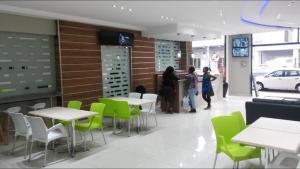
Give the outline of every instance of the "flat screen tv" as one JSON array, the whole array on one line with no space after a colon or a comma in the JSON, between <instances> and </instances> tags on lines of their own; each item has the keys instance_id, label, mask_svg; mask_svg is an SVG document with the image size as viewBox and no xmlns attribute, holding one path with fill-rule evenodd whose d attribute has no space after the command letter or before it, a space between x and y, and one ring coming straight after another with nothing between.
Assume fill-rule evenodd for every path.
<instances>
[{"instance_id":1,"label":"flat screen tv","mask_svg":"<svg viewBox=\"0 0 300 169\"><path fill-rule=\"evenodd\" d=\"M232 56L235 57L248 57L249 55L249 39L246 37L240 37L238 38L233 38L232 41Z\"/></svg>"},{"instance_id":2,"label":"flat screen tv","mask_svg":"<svg viewBox=\"0 0 300 169\"><path fill-rule=\"evenodd\" d=\"M99 40L101 45L107 45L124 46L133 46L134 39L134 35L131 33L126 32L122 32L104 31L100 31L98 37L99 35Z\"/></svg>"}]
</instances>

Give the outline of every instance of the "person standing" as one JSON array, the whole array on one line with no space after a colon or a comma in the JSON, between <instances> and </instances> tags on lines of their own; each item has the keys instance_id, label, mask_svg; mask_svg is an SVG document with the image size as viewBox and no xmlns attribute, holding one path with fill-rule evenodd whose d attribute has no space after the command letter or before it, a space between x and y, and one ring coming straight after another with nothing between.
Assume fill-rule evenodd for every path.
<instances>
[{"instance_id":1,"label":"person standing","mask_svg":"<svg viewBox=\"0 0 300 169\"><path fill-rule=\"evenodd\" d=\"M190 113L195 113L196 111L195 95L198 95L198 78L196 72L195 74L195 69L193 66L189 68L188 72L189 74L187 76L187 89L189 98L189 102L191 107Z\"/></svg>"},{"instance_id":2,"label":"person standing","mask_svg":"<svg viewBox=\"0 0 300 169\"><path fill-rule=\"evenodd\" d=\"M168 66L163 74L163 80L162 84L163 90L163 94L166 104L166 113L170 113L171 114L173 110L173 105L172 107L174 96L175 98L174 89L175 91L174 81L179 80L179 78L175 75L174 68L171 66Z\"/></svg>"},{"instance_id":3,"label":"person standing","mask_svg":"<svg viewBox=\"0 0 300 169\"><path fill-rule=\"evenodd\" d=\"M203 70L202 88L202 97L207 103L207 107L204 109L206 110L211 108L211 96L215 95L214 94L213 88L211 82L212 80L213 82L216 78L216 77L210 74L209 69L208 67L204 67Z\"/></svg>"}]
</instances>

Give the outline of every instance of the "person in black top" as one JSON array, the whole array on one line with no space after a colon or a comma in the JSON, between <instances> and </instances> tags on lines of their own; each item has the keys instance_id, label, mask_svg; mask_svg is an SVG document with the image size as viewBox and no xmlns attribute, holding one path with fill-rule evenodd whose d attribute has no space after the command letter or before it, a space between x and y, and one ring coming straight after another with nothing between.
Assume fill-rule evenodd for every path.
<instances>
[{"instance_id":1,"label":"person in black top","mask_svg":"<svg viewBox=\"0 0 300 169\"><path fill-rule=\"evenodd\" d=\"M171 66L168 66L163 74L163 79L162 83L163 87L163 92L164 98L166 102L166 113L172 113L172 107L174 95L174 90L175 86L174 85L174 81L179 80L179 78L175 75L174 70L175 69Z\"/></svg>"}]
</instances>

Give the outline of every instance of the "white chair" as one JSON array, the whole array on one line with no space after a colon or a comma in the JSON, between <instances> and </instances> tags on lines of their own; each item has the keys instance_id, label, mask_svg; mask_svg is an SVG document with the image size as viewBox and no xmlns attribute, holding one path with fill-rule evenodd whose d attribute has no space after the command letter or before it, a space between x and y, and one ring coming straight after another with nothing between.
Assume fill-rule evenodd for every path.
<instances>
[{"instance_id":1,"label":"white chair","mask_svg":"<svg viewBox=\"0 0 300 169\"><path fill-rule=\"evenodd\" d=\"M284 152L279 152L277 156L268 164L266 168L271 168L269 169L278 168L288 168L290 169L295 168L300 168L300 162L299 164L300 158L297 153L296 154Z\"/></svg>"},{"instance_id":2,"label":"white chair","mask_svg":"<svg viewBox=\"0 0 300 169\"><path fill-rule=\"evenodd\" d=\"M46 103L37 103L32 106L29 106L31 109L36 110L44 109L46 107Z\"/></svg>"},{"instance_id":3,"label":"white chair","mask_svg":"<svg viewBox=\"0 0 300 169\"><path fill-rule=\"evenodd\" d=\"M157 96L158 98L157 94L152 94L147 93L143 94L143 99L151 100L155 103L151 103L143 104L142 107L142 112L143 114L148 113L154 115L155 120L156 124L156 126L158 125L156 115L156 106Z\"/></svg>"},{"instance_id":4,"label":"white chair","mask_svg":"<svg viewBox=\"0 0 300 169\"><path fill-rule=\"evenodd\" d=\"M130 98L135 98L140 99L141 97L141 93L134 92L130 92L128 96Z\"/></svg>"},{"instance_id":5,"label":"white chair","mask_svg":"<svg viewBox=\"0 0 300 169\"><path fill-rule=\"evenodd\" d=\"M17 106L15 107L11 107L3 111L3 112L8 113L19 113L21 111L21 107Z\"/></svg>"},{"instance_id":6,"label":"white chair","mask_svg":"<svg viewBox=\"0 0 300 169\"><path fill-rule=\"evenodd\" d=\"M30 125L25 116L21 113L15 113L11 112L10 114L9 112L10 117L11 117L14 124L15 130L14 143L13 141L12 153L14 152L17 136L24 136L26 139L25 148L25 152L24 159L26 159L27 155L27 151L28 143L29 139L32 134L32 131Z\"/></svg>"},{"instance_id":7,"label":"white chair","mask_svg":"<svg viewBox=\"0 0 300 169\"><path fill-rule=\"evenodd\" d=\"M47 163L47 150L48 144L52 141L62 138L68 138L66 139L67 141L68 150L70 153L68 137L66 130L62 124L61 123L57 124L52 127L48 129L45 124L42 118L40 117L27 116L27 118L30 123L32 130L32 135L30 151L29 156L29 160L30 162L31 158L32 149L34 141L45 143L44 164L45 167Z\"/></svg>"},{"instance_id":8,"label":"white chair","mask_svg":"<svg viewBox=\"0 0 300 169\"><path fill-rule=\"evenodd\" d=\"M17 106L15 107L11 107L3 111L3 112L8 114L11 113L19 113L21 111L21 107ZM12 128L14 127L10 125L9 128L9 132L11 132L16 131Z\"/></svg>"}]
</instances>

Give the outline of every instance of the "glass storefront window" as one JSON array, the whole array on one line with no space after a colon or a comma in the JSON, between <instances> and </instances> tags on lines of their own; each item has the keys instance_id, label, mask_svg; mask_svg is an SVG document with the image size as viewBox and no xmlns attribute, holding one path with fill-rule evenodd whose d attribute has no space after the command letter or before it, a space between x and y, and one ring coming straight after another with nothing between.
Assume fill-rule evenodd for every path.
<instances>
[{"instance_id":1,"label":"glass storefront window","mask_svg":"<svg viewBox=\"0 0 300 169\"><path fill-rule=\"evenodd\" d=\"M203 67L207 67L206 66L210 68L212 73L215 74L221 74L225 77L225 58L224 51L225 53L224 44L224 39L219 39L215 40L197 41L193 42L193 46L192 63L198 73L199 72L201 75Z\"/></svg>"},{"instance_id":2,"label":"glass storefront window","mask_svg":"<svg viewBox=\"0 0 300 169\"><path fill-rule=\"evenodd\" d=\"M253 33L253 43L254 45L267 44L286 43L290 43L297 42L298 40L298 29L291 29L289 30L284 30L268 32L258 33Z\"/></svg>"}]
</instances>

